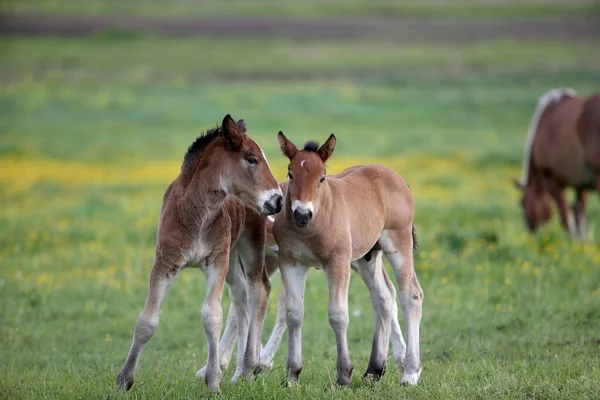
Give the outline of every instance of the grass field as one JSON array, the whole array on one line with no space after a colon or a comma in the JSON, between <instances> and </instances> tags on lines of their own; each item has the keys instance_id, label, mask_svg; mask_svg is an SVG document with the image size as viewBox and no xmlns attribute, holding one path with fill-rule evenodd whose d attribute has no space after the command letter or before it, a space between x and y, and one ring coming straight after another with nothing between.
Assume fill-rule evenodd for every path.
<instances>
[{"instance_id":1,"label":"grass field","mask_svg":"<svg viewBox=\"0 0 600 400\"><path fill-rule=\"evenodd\" d=\"M88 38L45 38L0 37L0 303L0 399L56 398L111 399L203 398L207 387L192 377L207 359L200 312L205 290L201 272L184 270L163 307L160 326L140 362L135 386L126 394L114 392L114 379L126 356L135 322L145 300L161 197L169 182L177 175L187 147L201 131L214 125L227 113L246 120L250 134L264 147L277 179L284 180L286 165L277 148L276 133L280 130L297 143L336 134L339 144L328 166L332 174L354 164L379 162L391 166L409 181L416 199L416 225L421 245L415 264L425 296L421 329L422 379L417 387L402 388L393 361L382 381L374 384L362 381L371 348L373 317L365 285L354 273L351 281L349 343L355 368L352 388L335 388L335 339L326 317L327 284L323 272L311 271L307 285L304 333L304 368L297 387L281 388L287 351L286 338L275 361L275 369L250 383L232 385L233 364L224 374L222 398L268 399L291 398L397 398L428 399L473 398L598 399L600 392L600 242L600 205L597 194L590 195L589 242L571 243L555 221L536 235L526 233L511 178L519 176L525 135L537 98L551 87L570 86L585 95L600 88L598 43L565 43L492 41L452 46L377 42L293 41L283 38L173 39L144 35L122 35L114 32ZM274 321L275 302L282 283L275 275L264 337L265 341ZM223 309L227 309L230 299L224 294Z\"/></svg>"}]
</instances>

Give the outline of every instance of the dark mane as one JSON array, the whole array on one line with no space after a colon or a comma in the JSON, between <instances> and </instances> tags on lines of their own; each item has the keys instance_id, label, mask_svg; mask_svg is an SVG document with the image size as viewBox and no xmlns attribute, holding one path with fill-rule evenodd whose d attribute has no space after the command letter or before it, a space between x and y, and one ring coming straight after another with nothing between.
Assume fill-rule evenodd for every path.
<instances>
[{"instance_id":1,"label":"dark mane","mask_svg":"<svg viewBox=\"0 0 600 400\"><path fill-rule=\"evenodd\" d=\"M313 152L317 152L317 151L319 147L319 143L313 140L311 140L306 142L303 149L304 151Z\"/></svg>"},{"instance_id":2,"label":"dark mane","mask_svg":"<svg viewBox=\"0 0 600 400\"><path fill-rule=\"evenodd\" d=\"M216 127L208 130L199 136L189 147L184 157L184 161L182 165L182 170L188 166L192 163L195 155L202 150L217 137L221 134L222 131L220 126Z\"/></svg>"}]
</instances>

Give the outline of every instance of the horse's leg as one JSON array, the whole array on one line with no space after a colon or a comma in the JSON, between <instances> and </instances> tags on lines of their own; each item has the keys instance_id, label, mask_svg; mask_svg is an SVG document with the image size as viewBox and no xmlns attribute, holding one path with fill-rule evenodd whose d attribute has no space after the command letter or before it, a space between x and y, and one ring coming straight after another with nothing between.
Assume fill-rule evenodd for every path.
<instances>
[{"instance_id":1,"label":"horse's leg","mask_svg":"<svg viewBox=\"0 0 600 400\"><path fill-rule=\"evenodd\" d=\"M383 278L390 292L392 300L392 309L391 332L390 338L392 345L393 356L399 371L402 371L406 350L406 345L402 333L398 318L398 309L396 301L396 290L386 271L384 266L382 264L382 272Z\"/></svg>"},{"instance_id":2,"label":"horse's leg","mask_svg":"<svg viewBox=\"0 0 600 400\"><path fill-rule=\"evenodd\" d=\"M268 369L272 368L275 355L278 349L286 329L287 324L286 323L287 314L286 309L286 296L285 287L282 287L277 304L277 317L275 325L266 345L260 354L260 361L259 363L261 368Z\"/></svg>"},{"instance_id":3,"label":"horse's leg","mask_svg":"<svg viewBox=\"0 0 600 400\"><path fill-rule=\"evenodd\" d=\"M206 336L208 352L208 359L205 374L205 378L208 388L219 392L222 375L219 357L219 337L222 326L222 314L221 299L226 276L228 271L229 253L225 252L216 257L214 262L207 266L203 271L206 277L206 298L201 310L202 321Z\"/></svg>"},{"instance_id":4,"label":"horse's leg","mask_svg":"<svg viewBox=\"0 0 600 400\"><path fill-rule=\"evenodd\" d=\"M234 304L233 301L230 305L223 335L219 343L220 363L221 370L227 369L230 362L237 337L237 318ZM197 378L204 379L206 370L206 364L202 368L197 371L195 375ZM231 289L229 289L229 290L231 294Z\"/></svg>"},{"instance_id":5,"label":"horse's leg","mask_svg":"<svg viewBox=\"0 0 600 400\"><path fill-rule=\"evenodd\" d=\"M382 268L383 270L382 251L374 251L369 262L364 258L355 261L356 268L369 290L370 297L375 316L375 324L371 355L367 369L364 376L378 381L385 373L390 337L393 305L394 301L383 277Z\"/></svg>"},{"instance_id":6,"label":"horse's leg","mask_svg":"<svg viewBox=\"0 0 600 400\"><path fill-rule=\"evenodd\" d=\"M248 338L249 320L248 303L247 294L248 290L246 278L243 270L236 257L236 263L230 266L233 270L230 269L227 276L227 282L230 288L231 300L235 308L235 314L237 317L237 331L236 335L238 339L238 349L236 365L236 370L232 378L232 382L237 382L242 375L243 369L245 352ZM232 340L231 350L232 350L235 340Z\"/></svg>"},{"instance_id":7,"label":"horse's leg","mask_svg":"<svg viewBox=\"0 0 600 400\"><path fill-rule=\"evenodd\" d=\"M412 241L409 239L412 232L402 232L398 230L386 230L380 236L379 243L393 268L398 286L398 295L406 324L407 334L407 348L404 363L404 370L401 384L409 384L414 385L418 382L421 372L419 341L419 331L422 312L423 293L414 270Z\"/></svg>"},{"instance_id":8,"label":"horse's leg","mask_svg":"<svg viewBox=\"0 0 600 400\"><path fill-rule=\"evenodd\" d=\"M579 240L585 241L586 237L587 230L586 223L586 217L587 201L588 195L586 191L582 189L576 189L576 200L574 208L574 212L576 221L577 232Z\"/></svg>"},{"instance_id":9,"label":"horse's leg","mask_svg":"<svg viewBox=\"0 0 600 400\"><path fill-rule=\"evenodd\" d=\"M129 390L134 383L136 366L145 346L155 333L159 323L159 315L161 306L180 268L164 263L159 260L155 260L150 276L149 291L145 306L138 318L134 332L132 345L125 363L116 378L116 384L118 388Z\"/></svg>"},{"instance_id":10,"label":"horse's leg","mask_svg":"<svg viewBox=\"0 0 600 400\"><path fill-rule=\"evenodd\" d=\"M271 287L265 264L265 256L264 252L266 239L265 218L261 217L251 221L247 221L246 228L246 235L249 245L246 250L240 253L245 270L245 274L248 284L248 297L250 308L250 321L242 369L244 377L248 379L252 377L253 373L259 372L258 368L261 345L261 341L262 331L268 305L268 299Z\"/></svg>"},{"instance_id":11,"label":"horse's leg","mask_svg":"<svg viewBox=\"0 0 600 400\"><path fill-rule=\"evenodd\" d=\"M238 335L238 321L235 304L233 300L235 295L231 286L229 286L230 297L231 301L224 331L221 339L219 343L219 360L221 370L225 370L229 365ZM235 274L236 268L239 268L237 251L234 249L230 252L229 267L226 280L229 284L231 274ZM198 370L195 375L198 378L205 378L206 365Z\"/></svg>"},{"instance_id":12,"label":"horse's leg","mask_svg":"<svg viewBox=\"0 0 600 400\"><path fill-rule=\"evenodd\" d=\"M575 218L568 205L564 189L564 186L554 181L548 181L548 189L551 195L555 201L557 205L561 219L561 223L564 228L569 234L572 238L576 238L576 232L577 230L576 225Z\"/></svg>"},{"instance_id":13,"label":"horse's leg","mask_svg":"<svg viewBox=\"0 0 600 400\"><path fill-rule=\"evenodd\" d=\"M285 258L279 253L279 266L286 295L286 313L288 329L288 357L286 369L290 383L296 383L302 368L302 339L301 334L304 312L304 298L305 286L308 269L305 265L296 264L292 261Z\"/></svg>"},{"instance_id":14,"label":"horse's leg","mask_svg":"<svg viewBox=\"0 0 600 400\"><path fill-rule=\"evenodd\" d=\"M330 264L325 267L325 271L328 279L329 295L328 313L330 325L335 333L337 346L337 359L338 385L347 386L351 385L351 376L353 368L348 348L347 335L347 330L349 321L348 306L348 293L350 278L350 260L336 260L337 264Z\"/></svg>"}]
</instances>

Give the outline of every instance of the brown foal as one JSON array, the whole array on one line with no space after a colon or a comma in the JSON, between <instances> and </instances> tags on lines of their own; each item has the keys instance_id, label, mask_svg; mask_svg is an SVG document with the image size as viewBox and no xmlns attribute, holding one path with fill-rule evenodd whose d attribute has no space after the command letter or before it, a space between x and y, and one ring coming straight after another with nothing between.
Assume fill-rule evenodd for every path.
<instances>
[{"instance_id":1,"label":"brown foal","mask_svg":"<svg viewBox=\"0 0 600 400\"><path fill-rule=\"evenodd\" d=\"M146 304L138 319L128 357L116 380L117 387L128 389L133 385L136 366L146 344L152 337L159 323L160 307L179 272L186 267L198 267L205 273L207 294L201 313L208 346L208 360L205 377L208 388L219 391L221 376L218 341L222 325L221 296L225 280L229 287L238 321L238 364L234 380L243 374L249 376L258 363L260 341L270 288L264 261L266 215L271 215L280 211L283 199L281 190L271 172L261 148L247 135L243 120L236 122L227 114L220 128L213 129L197 139L188 149L179 176L168 186L163 199L158 226L155 260L150 275L149 291ZM243 271L236 262L243 259Z\"/></svg>"},{"instance_id":2,"label":"brown foal","mask_svg":"<svg viewBox=\"0 0 600 400\"><path fill-rule=\"evenodd\" d=\"M514 183L522 192L521 204L527 226L533 232L541 225L549 221L552 215L552 199L557 204L562 225L567 232L575 239L585 240L586 226L587 190L597 190L600 194L600 92L585 98L580 97L571 89L551 89L540 98L532 120L526 144L522 178ZM565 193L566 187L573 187L576 192L576 200L572 211L568 206Z\"/></svg>"},{"instance_id":3,"label":"brown foal","mask_svg":"<svg viewBox=\"0 0 600 400\"><path fill-rule=\"evenodd\" d=\"M398 319L398 310L396 302L396 291L384 267L381 264L381 250L366 254L364 262L371 268L378 268L381 272L390 292L392 303L392 321L390 342L392 343L394 359L399 369L402 369L406 350L406 346ZM277 303L277 310L276 321L267 343L260 353L259 370L267 370L273 367L274 358L279 347L287 326L286 318L287 318L285 287L282 287ZM238 321L234 306L231 304L229 309L225 328L219 345L221 370L226 369L229 365L237 337ZM278 261L277 257L278 247L272 235L272 229L275 217L270 215L267 222L267 237L265 251L265 262L268 276L271 277L278 269ZM373 287L371 272L357 269L358 264L354 263L350 266L359 273L368 287ZM204 378L206 371L206 365L197 372L198 377ZM286 192L288 182L280 182L281 189ZM377 309L377 301L372 299L373 310ZM370 295L379 296L377 292L370 289ZM370 266L371 259L378 264Z\"/></svg>"},{"instance_id":4,"label":"brown foal","mask_svg":"<svg viewBox=\"0 0 600 400\"><path fill-rule=\"evenodd\" d=\"M338 384L350 386L353 367L349 354L347 341L348 313L348 293L351 264L367 282L376 314L375 331L371 356L365 375L378 379L385 371L390 338L393 303L391 292L382 272L381 251L385 254L393 268L398 286L398 295L407 327L407 339L402 384L417 384L421 371L419 344L419 327L422 311L423 294L413 266L413 247L416 243L413 226L414 208L413 196L406 182L391 169L382 165L355 166L336 176L326 176L325 163L333 153L336 141L333 135L320 147L314 142L308 142L301 151L280 132L278 136L281 151L290 161L288 166L289 184L286 191L283 211L274 219L273 234L278 247L278 262L286 294L286 312L289 337L287 369L289 382L296 382L302 368L302 348L301 331L304 312L304 296L306 277L309 266L323 268L328 279L329 293L328 311L330 324L336 336L338 357L337 362Z\"/></svg>"}]
</instances>

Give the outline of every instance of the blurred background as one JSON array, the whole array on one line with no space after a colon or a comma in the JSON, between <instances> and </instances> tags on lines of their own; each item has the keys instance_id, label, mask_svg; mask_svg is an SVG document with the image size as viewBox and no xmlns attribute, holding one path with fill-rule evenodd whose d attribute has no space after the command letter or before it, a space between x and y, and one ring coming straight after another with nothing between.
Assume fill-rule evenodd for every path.
<instances>
[{"instance_id":1,"label":"blurred background","mask_svg":"<svg viewBox=\"0 0 600 400\"><path fill-rule=\"evenodd\" d=\"M422 245L416 265L429 309L423 324L423 357L432 372L473 349L502 347L507 342L503 326L537 332L537 336L519 342L524 352L545 337L581 338L598 327L599 279L588 274L600 263L595 227L600 216L598 196L590 196L590 243L570 245L556 220L538 235L527 235L511 178L519 177L525 139L538 97L551 88L571 87L585 96L600 88L600 10L596 2L584 0L325 1L149 1L6 0L0 4L0 278L1 381L7 395L52 396L67 387L82 396L107 391L126 354L134 321L144 303L147 278L153 256L158 213L165 188L177 175L186 149L202 131L218 124L226 113L246 121L249 134L263 147L278 180L285 179L286 162L279 153L275 134L281 130L298 145L309 139L324 140L333 132L339 141L327 172L334 173L354 164L379 162L391 166L411 184L416 200L416 222ZM205 285L200 273L186 272L165 305L164 321L143 360L142 379L182 379L204 363L205 349L199 317ZM308 282L307 301L315 301L313 320L322 326L304 334L323 345L307 349L305 357L327 355L332 372L334 339L326 323L326 305L316 300L327 294L323 276L315 271ZM366 324L351 324L350 334L357 360L368 357L372 324L370 315ZM359 279L353 278L352 319L371 314L366 291ZM560 307L590 324L557 332L549 314ZM476 344L460 341L466 327L484 332L489 341ZM25 387L36 379L45 370L46 387ZM281 284L275 276L271 308ZM275 362L284 365L286 344ZM274 313L269 312L266 331L273 325ZM160 370L160 359L171 368Z\"/></svg>"}]
</instances>

